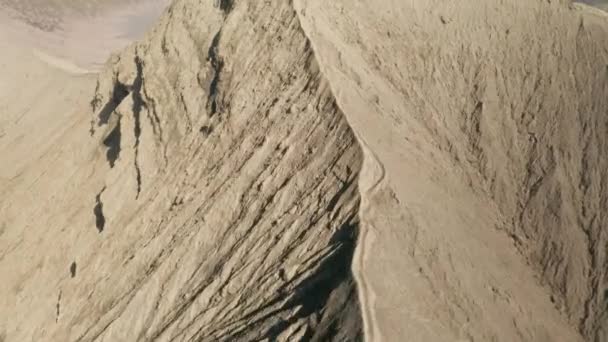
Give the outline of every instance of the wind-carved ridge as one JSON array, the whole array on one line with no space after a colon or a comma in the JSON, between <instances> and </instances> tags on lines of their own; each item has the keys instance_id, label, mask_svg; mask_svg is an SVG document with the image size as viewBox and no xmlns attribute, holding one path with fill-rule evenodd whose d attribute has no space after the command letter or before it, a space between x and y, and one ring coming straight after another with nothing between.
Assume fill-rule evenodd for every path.
<instances>
[{"instance_id":1,"label":"wind-carved ridge","mask_svg":"<svg viewBox=\"0 0 608 342\"><path fill-rule=\"evenodd\" d=\"M364 341L366 333L364 326L364 316L362 304L359 300L358 287L362 284L358 284L357 277L353 274L352 267L354 262L355 250L361 242L360 227L358 223L362 221L361 212L361 203L359 203L355 212L357 224L353 224L352 249L349 253L348 264L348 271L343 281L352 281L354 294L351 300L355 303L357 310L357 319L360 325L361 333L356 337ZM359 151L363 154L364 149L359 140L356 136L354 130L348 121L344 111L338 103L336 94L322 68L313 45L305 29L303 28L300 15L294 5L293 0L289 0L289 4L294 13L294 16L299 29L305 38L307 47L310 51L312 61L318 65L318 70L319 76L327 82L328 86L328 90L335 106L337 114L342 116L351 133L355 136L354 143ZM360 200L364 195L358 185L356 189L359 196ZM340 182L346 187L344 181L340 179ZM340 313L335 313L336 317L340 317ZM353 181L358 181L360 174ZM325 335L325 338L333 337L330 335ZM330 332L335 329L329 329ZM331 208L331 202L329 208Z\"/></svg>"}]
</instances>

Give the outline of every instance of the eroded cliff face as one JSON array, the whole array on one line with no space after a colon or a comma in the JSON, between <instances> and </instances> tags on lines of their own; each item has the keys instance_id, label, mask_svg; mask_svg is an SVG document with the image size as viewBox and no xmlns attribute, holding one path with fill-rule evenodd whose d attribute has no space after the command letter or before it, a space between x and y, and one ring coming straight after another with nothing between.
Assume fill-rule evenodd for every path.
<instances>
[{"instance_id":1,"label":"eroded cliff face","mask_svg":"<svg viewBox=\"0 0 608 342\"><path fill-rule=\"evenodd\" d=\"M349 268L356 238L358 202L357 179L362 154L327 85L320 74L311 49L289 2L272 5L251 2L211 4L180 0L173 5L151 41L118 56L100 80L93 106L95 116L91 129L94 139L102 139L110 168L99 194L104 206L104 232L116 229L117 237L124 234L131 218L140 216L128 210L125 204L155 212L146 216L147 233L137 239L146 247L145 239L152 241L142 264L132 263L138 279L116 292L116 296L130 295L113 305L98 324L93 322L81 337L86 340L107 331L107 338L167 338L215 340L297 338L329 339L335 336L350 339L360 335L357 299ZM137 299L149 304L148 314L141 311ZM134 325L134 315L150 318ZM137 234L141 234L141 222L133 224ZM128 198L119 207L113 198ZM150 290L154 291L156 299L150 302ZM125 251L142 249L131 245ZM115 273L117 282L123 275ZM157 289L157 282L166 284Z\"/></svg>"},{"instance_id":2,"label":"eroded cliff face","mask_svg":"<svg viewBox=\"0 0 608 342\"><path fill-rule=\"evenodd\" d=\"M49 216L71 211L75 216L62 224L17 213L31 229L45 231L49 239L30 241L3 258L3 273L10 265L22 272L22 287L5 295L29 299L10 302L4 314L23 318L4 319L6 340L134 341L139 340L198 340L209 341L310 339L319 341L362 339L358 301L350 267L357 234L359 198L356 184L363 156L320 70L290 2L267 4L260 2L221 3L217 8L209 1L176 1L147 40L114 57L98 79L89 109L91 122L78 125L87 138L77 142L90 168L71 179L76 185L64 203L50 205ZM41 265L40 278L27 277L30 265ZM81 199L84 207L76 213L65 207ZM8 229L18 236L22 226L8 223ZM35 321L28 321L28 312L37 312ZM47 286L41 288L36 279L46 279Z\"/></svg>"}]
</instances>

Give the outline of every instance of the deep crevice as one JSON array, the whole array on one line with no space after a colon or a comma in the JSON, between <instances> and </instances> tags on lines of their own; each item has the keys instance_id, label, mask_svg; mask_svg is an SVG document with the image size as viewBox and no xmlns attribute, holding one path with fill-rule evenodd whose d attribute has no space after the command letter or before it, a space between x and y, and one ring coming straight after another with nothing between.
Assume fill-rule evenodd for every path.
<instances>
[{"instance_id":1,"label":"deep crevice","mask_svg":"<svg viewBox=\"0 0 608 342\"><path fill-rule=\"evenodd\" d=\"M232 11L234 5L234 1L232 0L214 0L214 7L218 8L227 15L231 11Z\"/></svg>"},{"instance_id":2,"label":"deep crevice","mask_svg":"<svg viewBox=\"0 0 608 342\"><path fill-rule=\"evenodd\" d=\"M209 85L207 107L209 112L211 116L218 112L218 91L221 73L223 69L224 65L223 59L219 55L218 49L219 43L221 36L221 30L216 33L208 50L208 56L207 60L210 64L212 69L211 71L213 74Z\"/></svg>"},{"instance_id":3,"label":"deep crevice","mask_svg":"<svg viewBox=\"0 0 608 342\"><path fill-rule=\"evenodd\" d=\"M70 272L71 278L74 278L76 276L77 266L76 262L72 262L70 266Z\"/></svg>"},{"instance_id":4,"label":"deep crevice","mask_svg":"<svg viewBox=\"0 0 608 342\"><path fill-rule=\"evenodd\" d=\"M102 101L99 92L100 84L99 80L97 80L93 98L90 102L92 113L96 113ZM95 132L95 119L93 115L90 122L90 128L89 132L91 136L93 136Z\"/></svg>"},{"instance_id":5,"label":"deep crevice","mask_svg":"<svg viewBox=\"0 0 608 342\"><path fill-rule=\"evenodd\" d=\"M108 161L111 168L113 168L117 159L118 159L121 151L121 118L119 115L116 125L112 130L108 136L103 140L103 144L108 148L106 154L107 161Z\"/></svg>"},{"instance_id":6,"label":"deep crevice","mask_svg":"<svg viewBox=\"0 0 608 342\"><path fill-rule=\"evenodd\" d=\"M111 115L127 96L128 96L129 92L128 87L117 80L115 80L114 85L112 92L112 96L109 102L107 102L101 110L98 115L98 126L104 125L108 123ZM92 108L96 109L99 104L100 100L98 98L94 98L91 103Z\"/></svg>"},{"instance_id":7,"label":"deep crevice","mask_svg":"<svg viewBox=\"0 0 608 342\"><path fill-rule=\"evenodd\" d=\"M93 211L95 216L96 227L99 233L102 233L105 227L105 223L106 223L105 217L103 213L103 203L101 199L101 196L103 192L104 192L106 188L104 187L96 196L96 204Z\"/></svg>"},{"instance_id":8,"label":"deep crevice","mask_svg":"<svg viewBox=\"0 0 608 342\"><path fill-rule=\"evenodd\" d=\"M56 323L58 322L60 315L60 310L62 294L62 293L61 289L58 294L58 296L56 304ZM1 342L3 340L1 339L0 339Z\"/></svg>"},{"instance_id":9,"label":"deep crevice","mask_svg":"<svg viewBox=\"0 0 608 342\"><path fill-rule=\"evenodd\" d=\"M134 119L134 129L135 143L134 148L135 152L134 159L134 165L136 173L137 190L136 199L138 199L141 192L142 183L140 166L138 162L141 131L141 112L142 108L147 108L146 104L143 100L141 93L143 81L143 62L139 57L135 57L136 72L137 71L132 88L133 107Z\"/></svg>"}]
</instances>

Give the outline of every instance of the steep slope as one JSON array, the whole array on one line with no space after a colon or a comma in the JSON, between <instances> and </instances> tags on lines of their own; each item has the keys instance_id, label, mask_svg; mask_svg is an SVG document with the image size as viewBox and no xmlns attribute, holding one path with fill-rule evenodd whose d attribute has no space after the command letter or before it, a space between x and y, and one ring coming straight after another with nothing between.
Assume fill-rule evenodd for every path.
<instances>
[{"instance_id":1,"label":"steep slope","mask_svg":"<svg viewBox=\"0 0 608 342\"><path fill-rule=\"evenodd\" d=\"M186 340L222 341L271 339L354 340L361 339L361 325L356 293L349 269L356 237L359 200L357 182L362 154L319 69L292 7L287 1L271 5L251 1L214 8L212 2L176 1L148 40L111 59L85 108L92 116L76 111L73 126L43 141L27 145L27 149L44 150L50 160L31 160L42 173L32 190L41 202L32 204L18 196L34 177L26 175L11 188L4 188L0 213L4 226L0 271L9 287L1 292L3 303L0 316L6 341L47 340L85 341ZM28 160L24 146L18 146L16 152ZM33 108L26 116L49 114ZM18 169L5 176L15 179Z\"/></svg>"},{"instance_id":2,"label":"steep slope","mask_svg":"<svg viewBox=\"0 0 608 342\"><path fill-rule=\"evenodd\" d=\"M584 7L571 7L567 1L469 1L457 4L450 1L383 1L370 7L361 2L301 0L294 3L337 98L355 132L368 144L384 171L381 185L363 200L379 204L363 213L365 256L358 269L366 281L368 304L364 304L370 333L387 338L413 333L419 340L490 339L575 341L565 323L559 323L558 310L569 320L572 331L578 331L591 341L608 340L608 234L606 181L608 174L606 137L608 133L608 17L602 12Z\"/></svg>"}]
</instances>

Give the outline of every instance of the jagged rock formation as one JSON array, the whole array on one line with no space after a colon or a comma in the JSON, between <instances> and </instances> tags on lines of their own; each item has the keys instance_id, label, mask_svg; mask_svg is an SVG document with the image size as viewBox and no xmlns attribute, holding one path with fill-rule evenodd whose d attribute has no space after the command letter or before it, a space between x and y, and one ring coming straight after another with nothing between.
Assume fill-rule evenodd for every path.
<instances>
[{"instance_id":1,"label":"jagged rock formation","mask_svg":"<svg viewBox=\"0 0 608 342\"><path fill-rule=\"evenodd\" d=\"M564 1L382 1L378 3L309 0L233 1L175 0L145 40L113 56L99 75L72 76L52 69L18 49L1 57L2 71L17 85L29 85L28 93L0 82L0 273L0 341L149 341L359 340L482 341L604 341L608 336L607 197L605 193L608 114L608 16Z\"/></svg>"}]
</instances>

